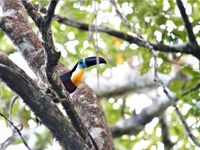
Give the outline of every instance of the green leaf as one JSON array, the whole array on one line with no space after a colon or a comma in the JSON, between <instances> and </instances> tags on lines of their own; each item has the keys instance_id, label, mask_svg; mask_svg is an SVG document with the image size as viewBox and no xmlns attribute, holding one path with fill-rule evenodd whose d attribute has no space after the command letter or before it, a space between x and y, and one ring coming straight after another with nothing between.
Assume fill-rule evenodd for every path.
<instances>
[{"instance_id":1,"label":"green leaf","mask_svg":"<svg viewBox=\"0 0 200 150\"><path fill-rule=\"evenodd\" d=\"M171 71L171 63L166 61L163 61L159 67L158 70L160 73L169 74Z\"/></svg>"},{"instance_id":2,"label":"green leaf","mask_svg":"<svg viewBox=\"0 0 200 150\"><path fill-rule=\"evenodd\" d=\"M10 102L11 99L13 95L14 95L12 91L10 91L10 89L8 87L4 86L2 87L0 87L0 95L3 100L7 102Z\"/></svg>"},{"instance_id":3,"label":"green leaf","mask_svg":"<svg viewBox=\"0 0 200 150\"><path fill-rule=\"evenodd\" d=\"M107 120L109 124L114 124L119 120L120 116L121 118L119 110L117 110L113 109L113 104L112 104L108 102L104 102L106 101L102 102L102 104L105 108L107 111L105 112Z\"/></svg>"},{"instance_id":4,"label":"green leaf","mask_svg":"<svg viewBox=\"0 0 200 150\"><path fill-rule=\"evenodd\" d=\"M18 114L17 113L19 112L19 106L18 102L15 102L12 109L12 113L14 116Z\"/></svg>"},{"instance_id":5,"label":"green leaf","mask_svg":"<svg viewBox=\"0 0 200 150\"><path fill-rule=\"evenodd\" d=\"M198 89L192 92L191 93L191 98L194 99L200 100L198 99L200 99L200 95L199 92L200 94L200 89Z\"/></svg>"},{"instance_id":6,"label":"green leaf","mask_svg":"<svg viewBox=\"0 0 200 150\"><path fill-rule=\"evenodd\" d=\"M168 60L167 54L162 52L160 52L159 54L158 52L158 57L161 58L166 61Z\"/></svg>"},{"instance_id":7,"label":"green leaf","mask_svg":"<svg viewBox=\"0 0 200 150\"><path fill-rule=\"evenodd\" d=\"M183 80L179 79L176 79L172 80L169 84L169 89L174 92L176 92L176 93L181 91L183 84Z\"/></svg>"},{"instance_id":8,"label":"green leaf","mask_svg":"<svg viewBox=\"0 0 200 150\"><path fill-rule=\"evenodd\" d=\"M196 86L200 81L200 76L196 76L198 77L194 77L187 81L186 85L184 87L184 91L188 91Z\"/></svg>"},{"instance_id":9,"label":"green leaf","mask_svg":"<svg viewBox=\"0 0 200 150\"><path fill-rule=\"evenodd\" d=\"M19 138L17 139L12 143L16 145L18 144L21 144L22 142L21 138Z\"/></svg>"},{"instance_id":10,"label":"green leaf","mask_svg":"<svg viewBox=\"0 0 200 150\"><path fill-rule=\"evenodd\" d=\"M180 73L187 74L193 76L200 76L199 72L198 72L194 70L193 69L191 66L187 66L183 68L180 70Z\"/></svg>"},{"instance_id":11,"label":"green leaf","mask_svg":"<svg viewBox=\"0 0 200 150\"><path fill-rule=\"evenodd\" d=\"M144 49L140 49L142 50L142 56L144 61L149 61L152 57L152 53L148 50Z\"/></svg>"},{"instance_id":12,"label":"green leaf","mask_svg":"<svg viewBox=\"0 0 200 150\"><path fill-rule=\"evenodd\" d=\"M157 25L161 25L166 23L167 18L165 16L161 15L160 17L159 15L156 21Z\"/></svg>"},{"instance_id":13,"label":"green leaf","mask_svg":"<svg viewBox=\"0 0 200 150\"><path fill-rule=\"evenodd\" d=\"M141 65L140 70L140 74L143 75L149 71L150 69L150 67L149 62L145 62Z\"/></svg>"}]
</instances>

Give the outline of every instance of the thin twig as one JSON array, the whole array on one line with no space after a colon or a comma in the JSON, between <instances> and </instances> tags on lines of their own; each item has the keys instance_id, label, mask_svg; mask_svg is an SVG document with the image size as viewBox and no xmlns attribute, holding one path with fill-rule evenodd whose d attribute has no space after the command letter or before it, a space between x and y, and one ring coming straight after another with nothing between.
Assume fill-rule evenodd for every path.
<instances>
[{"instance_id":1,"label":"thin twig","mask_svg":"<svg viewBox=\"0 0 200 150\"><path fill-rule=\"evenodd\" d=\"M192 25L189 19L187 14L186 13L185 7L184 6L181 0L176 0L176 2L181 14L183 22L184 22L186 30L187 30L188 37L191 44L193 44L193 46L198 46L198 44L196 40L196 38L194 34Z\"/></svg>"},{"instance_id":2,"label":"thin twig","mask_svg":"<svg viewBox=\"0 0 200 150\"><path fill-rule=\"evenodd\" d=\"M28 150L32 150L31 149L28 145L24 138L23 137L22 133L21 135L22 126L20 130L17 126L16 127L13 123L13 122L8 119L5 115L0 112L0 116L2 116L5 120L9 122L9 123L15 130L18 134L22 140L25 146L26 146Z\"/></svg>"},{"instance_id":3,"label":"thin twig","mask_svg":"<svg viewBox=\"0 0 200 150\"><path fill-rule=\"evenodd\" d=\"M9 119L11 122L12 118L12 109L16 100L20 97L18 95L16 96L11 100L9 108Z\"/></svg>"},{"instance_id":4,"label":"thin twig","mask_svg":"<svg viewBox=\"0 0 200 150\"><path fill-rule=\"evenodd\" d=\"M199 83L194 87L192 88L188 91L184 92L181 96L185 96L190 93L200 88L200 83Z\"/></svg>"},{"instance_id":5,"label":"thin twig","mask_svg":"<svg viewBox=\"0 0 200 150\"><path fill-rule=\"evenodd\" d=\"M95 0L95 6L94 4L95 10L94 8L95 14L95 27L94 25L95 29L94 27L95 33L95 46L96 52L97 66L97 86L99 89L99 48L98 43L97 28L97 20L98 22L97 17L98 13L97 6L97 1Z\"/></svg>"},{"instance_id":6,"label":"thin twig","mask_svg":"<svg viewBox=\"0 0 200 150\"><path fill-rule=\"evenodd\" d=\"M200 143L198 142L196 138L192 133L189 127L189 126L185 120L182 114L176 105L175 101L171 101L174 103L172 103L174 108L175 108L175 110L185 129L188 135L193 142L196 146L200 147ZM169 92L168 92L166 87L165 87L163 82L161 82L163 89L164 92L167 97L171 100L172 100L171 96L169 94Z\"/></svg>"},{"instance_id":7,"label":"thin twig","mask_svg":"<svg viewBox=\"0 0 200 150\"><path fill-rule=\"evenodd\" d=\"M196 138L192 133L190 130L190 129L182 114L176 105L174 105L176 112L178 115L181 121L184 126L185 130L186 130L188 135L193 142L196 146L200 147L200 143L198 142Z\"/></svg>"},{"instance_id":8,"label":"thin twig","mask_svg":"<svg viewBox=\"0 0 200 150\"><path fill-rule=\"evenodd\" d=\"M200 143L198 142L196 138L192 133L190 130L190 128L184 118L180 111L176 105L174 105L176 112L181 120L182 124L184 125L185 129L186 130L188 135L194 143L196 146L200 147Z\"/></svg>"},{"instance_id":9,"label":"thin twig","mask_svg":"<svg viewBox=\"0 0 200 150\"><path fill-rule=\"evenodd\" d=\"M153 55L154 61L154 80L157 81L158 79L157 69L158 67L157 58L157 54L156 54L154 49L152 45L144 39L140 33L134 28L132 24L129 23L129 22L121 12L118 7L118 5L115 0L110 0L114 7L118 16L119 16L125 26L131 30L131 32L133 32L142 42L146 48L150 50L150 51Z\"/></svg>"},{"instance_id":10,"label":"thin twig","mask_svg":"<svg viewBox=\"0 0 200 150\"><path fill-rule=\"evenodd\" d=\"M0 144L0 150L6 150L6 148L10 145L15 141L16 141L17 138L16 133L12 132L14 133L3 142Z\"/></svg>"},{"instance_id":11,"label":"thin twig","mask_svg":"<svg viewBox=\"0 0 200 150\"><path fill-rule=\"evenodd\" d=\"M190 129L186 121L185 121L183 116L176 105L175 101L172 98L167 90L167 88L163 82L159 77L157 71L158 73L157 53L156 55L154 48L150 44L150 43L145 40L140 33L135 30L135 29L128 21L120 11L118 8L118 6L115 0L110 0L114 7L116 11L116 12L121 19L125 26L130 29L133 33L135 33L137 37L141 39L142 42L144 42L145 47L150 50L150 51L153 55L154 61L154 78L155 82L159 83L163 89L163 90L165 94L172 103L175 109L177 114L185 128L185 129L187 132L192 141L194 142L196 146L200 147L200 142L199 144L195 137L190 130Z\"/></svg>"}]
</instances>

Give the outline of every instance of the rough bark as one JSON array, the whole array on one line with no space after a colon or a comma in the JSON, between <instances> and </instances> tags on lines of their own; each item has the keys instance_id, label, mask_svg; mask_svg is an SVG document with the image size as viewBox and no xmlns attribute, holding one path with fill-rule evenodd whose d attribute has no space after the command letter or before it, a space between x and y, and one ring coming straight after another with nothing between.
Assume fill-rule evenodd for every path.
<instances>
[{"instance_id":1,"label":"rough bark","mask_svg":"<svg viewBox=\"0 0 200 150\"><path fill-rule=\"evenodd\" d=\"M97 97L89 86L84 83L81 83L81 84L73 94L71 94L72 100L72 105L73 103L75 109L80 116L86 128L87 128L94 139L99 149L106 149L110 150L113 149L112 141L111 137L111 133L106 122L106 120L105 115L100 103L99 104L98 99ZM59 66L59 72L56 73L60 74L64 74L63 73L68 71L68 69L67 68L63 66Z\"/></svg>"},{"instance_id":2,"label":"rough bark","mask_svg":"<svg viewBox=\"0 0 200 150\"><path fill-rule=\"evenodd\" d=\"M42 44L38 37L32 30L29 24L28 25L28 20L23 6L19 0L14 1L10 0L7 0L2 2L3 4L2 9L3 7L3 16L0 21L0 26L7 35L12 41L27 61L29 65L40 79L44 80L45 76L45 72L44 67L45 63L44 54L44 49Z\"/></svg>"},{"instance_id":3,"label":"rough bark","mask_svg":"<svg viewBox=\"0 0 200 150\"><path fill-rule=\"evenodd\" d=\"M94 139L99 149L104 149L109 150L113 149L111 144L112 142L111 138L108 138L111 134L108 127L106 123L105 115L103 110L101 106L101 103L100 105L96 96L92 91L89 86L88 86L85 84L81 84L72 96L72 99L74 99L74 103L75 108L79 115L84 115L84 117L82 119L85 124L86 127L88 128L91 135ZM89 106L89 111L88 109ZM89 113L84 113L87 112ZM80 104L81 102L81 106Z\"/></svg>"},{"instance_id":4,"label":"rough bark","mask_svg":"<svg viewBox=\"0 0 200 150\"><path fill-rule=\"evenodd\" d=\"M69 149L73 150L78 149L87 149L87 147L84 143L82 139L77 134L70 122L64 116L58 108L53 102L52 104L52 98L47 95L45 95L38 90L38 88L30 78L26 75L24 71L19 68L13 63L9 60L7 56L2 53L0 53L0 78L14 91L24 100L25 104L27 104L35 114L41 121L51 132L53 135L59 142L63 148L64 149L68 150Z\"/></svg>"}]
</instances>

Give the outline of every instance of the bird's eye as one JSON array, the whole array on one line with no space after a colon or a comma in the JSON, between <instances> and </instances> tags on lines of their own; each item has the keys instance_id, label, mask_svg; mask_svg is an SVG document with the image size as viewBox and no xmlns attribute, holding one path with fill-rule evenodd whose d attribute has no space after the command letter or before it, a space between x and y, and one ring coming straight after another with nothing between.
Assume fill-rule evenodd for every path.
<instances>
[{"instance_id":1,"label":"bird's eye","mask_svg":"<svg viewBox=\"0 0 200 150\"><path fill-rule=\"evenodd\" d=\"M79 62L79 67L84 68L84 64L82 58Z\"/></svg>"},{"instance_id":2,"label":"bird's eye","mask_svg":"<svg viewBox=\"0 0 200 150\"><path fill-rule=\"evenodd\" d=\"M79 62L79 66L83 68L86 68L87 66L85 60L86 59L81 59Z\"/></svg>"},{"instance_id":3,"label":"bird's eye","mask_svg":"<svg viewBox=\"0 0 200 150\"><path fill-rule=\"evenodd\" d=\"M81 60L80 59L79 65L83 66L81 65L83 65L83 61Z\"/></svg>"}]
</instances>

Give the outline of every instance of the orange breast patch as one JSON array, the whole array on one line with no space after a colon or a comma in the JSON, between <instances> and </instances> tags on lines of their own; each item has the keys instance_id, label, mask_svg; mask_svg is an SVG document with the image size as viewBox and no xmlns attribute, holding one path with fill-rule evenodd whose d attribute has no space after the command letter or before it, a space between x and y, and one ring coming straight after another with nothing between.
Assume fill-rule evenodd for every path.
<instances>
[{"instance_id":1,"label":"orange breast patch","mask_svg":"<svg viewBox=\"0 0 200 150\"><path fill-rule=\"evenodd\" d=\"M72 74L71 80L77 87L81 82L84 72L84 71L85 70L81 69L76 71Z\"/></svg>"}]
</instances>

